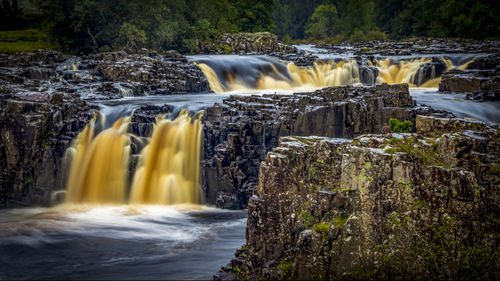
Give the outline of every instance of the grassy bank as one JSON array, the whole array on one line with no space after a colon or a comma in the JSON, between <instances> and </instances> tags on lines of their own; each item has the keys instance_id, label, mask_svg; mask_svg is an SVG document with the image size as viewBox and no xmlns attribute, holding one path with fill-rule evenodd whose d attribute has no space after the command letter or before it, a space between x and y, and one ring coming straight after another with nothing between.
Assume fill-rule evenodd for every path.
<instances>
[{"instance_id":1,"label":"grassy bank","mask_svg":"<svg viewBox=\"0 0 500 281\"><path fill-rule=\"evenodd\" d=\"M48 42L47 35L39 30L35 29L28 29L24 30L18 30L0 31L0 53L5 53L28 52L33 51L39 49L49 48L53 47Z\"/></svg>"}]
</instances>

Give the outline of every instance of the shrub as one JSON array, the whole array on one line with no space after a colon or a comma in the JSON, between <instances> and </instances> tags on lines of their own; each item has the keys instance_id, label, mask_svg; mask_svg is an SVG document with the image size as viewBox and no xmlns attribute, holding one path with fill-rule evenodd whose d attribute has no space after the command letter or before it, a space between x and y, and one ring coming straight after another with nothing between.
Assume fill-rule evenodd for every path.
<instances>
[{"instance_id":1,"label":"shrub","mask_svg":"<svg viewBox=\"0 0 500 281\"><path fill-rule=\"evenodd\" d=\"M391 118L389 121L389 126L392 132L397 133L410 133L412 128L412 122L407 120L406 120L402 122L395 118Z\"/></svg>"},{"instance_id":2,"label":"shrub","mask_svg":"<svg viewBox=\"0 0 500 281\"><path fill-rule=\"evenodd\" d=\"M328 223L317 223L319 224L314 224L312 228L313 230L314 231L320 233L328 233L330 226Z\"/></svg>"}]
</instances>

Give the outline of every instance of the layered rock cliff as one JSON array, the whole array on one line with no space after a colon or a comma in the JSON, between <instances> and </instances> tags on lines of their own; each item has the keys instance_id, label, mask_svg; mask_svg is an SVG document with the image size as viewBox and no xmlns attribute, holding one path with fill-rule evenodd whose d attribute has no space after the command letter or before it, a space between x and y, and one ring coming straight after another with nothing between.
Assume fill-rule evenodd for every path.
<instances>
[{"instance_id":1,"label":"layered rock cliff","mask_svg":"<svg viewBox=\"0 0 500 281\"><path fill-rule=\"evenodd\" d=\"M270 151L260 166L259 183L248 203L247 244L236 252L236 257L216 275L214 279L296 279L303 280L320 279L324 280L341 279L452 279L494 279L498 277L498 264L500 256L498 192L500 188L499 165L499 128L488 127L483 123L452 119L416 116L416 134L402 134L364 135L353 140L312 137L281 137L279 146Z\"/></svg>"},{"instance_id":2,"label":"layered rock cliff","mask_svg":"<svg viewBox=\"0 0 500 281\"><path fill-rule=\"evenodd\" d=\"M57 195L52 191L64 189L66 169L67 165L63 161L65 149L70 146L72 141L88 122L92 115L90 107L76 95L66 95L59 93L18 93L6 88L0 88L0 208L4 207L24 205L48 205L58 200Z\"/></svg>"},{"instance_id":3,"label":"layered rock cliff","mask_svg":"<svg viewBox=\"0 0 500 281\"><path fill-rule=\"evenodd\" d=\"M401 120L409 120L414 123L416 114L429 114L434 111L428 108L417 107L410 96L407 84L389 85L385 84L372 87L357 87L349 86L328 88L308 93L298 93L291 95L276 94L260 96L231 96L222 103L206 109L204 127L205 143L204 141L205 159L202 164L204 185L209 203L216 203L217 206L227 208L244 208L258 179L258 169L260 162L271 149L278 145L279 137L292 135L305 136L311 135L342 138L350 138L368 133L380 133L389 131L388 124L390 118L397 118Z\"/></svg>"}]
</instances>

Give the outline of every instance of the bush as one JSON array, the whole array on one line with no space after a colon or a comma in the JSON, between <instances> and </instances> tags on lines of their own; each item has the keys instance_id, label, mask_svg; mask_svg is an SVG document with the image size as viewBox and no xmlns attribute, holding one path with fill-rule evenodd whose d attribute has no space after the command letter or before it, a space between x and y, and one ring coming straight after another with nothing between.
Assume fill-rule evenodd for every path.
<instances>
[{"instance_id":1,"label":"bush","mask_svg":"<svg viewBox=\"0 0 500 281\"><path fill-rule=\"evenodd\" d=\"M367 41L367 38L364 32L360 29L356 28L353 33L352 33L350 37L350 41L357 42L362 42Z\"/></svg>"},{"instance_id":2,"label":"bush","mask_svg":"<svg viewBox=\"0 0 500 281\"><path fill-rule=\"evenodd\" d=\"M377 28L370 30L366 35L367 39L371 41L384 41L388 39L388 37L386 33L381 31Z\"/></svg>"},{"instance_id":3,"label":"bush","mask_svg":"<svg viewBox=\"0 0 500 281\"><path fill-rule=\"evenodd\" d=\"M391 118L389 121L389 126L392 132L397 133L410 133L412 129L412 122L407 120L401 122L397 119L395 118Z\"/></svg>"},{"instance_id":4,"label":"bush","mask_svg":"<svg viewBox=\"0 0 500 281\"><path fill-rule=\"evenodd\" d=\"M147 40L146 33L134 25L126 22L121 25L118 38L118 46L124 46L129 49L137 49L144 46Z\"/></svg>"}]
</instances>

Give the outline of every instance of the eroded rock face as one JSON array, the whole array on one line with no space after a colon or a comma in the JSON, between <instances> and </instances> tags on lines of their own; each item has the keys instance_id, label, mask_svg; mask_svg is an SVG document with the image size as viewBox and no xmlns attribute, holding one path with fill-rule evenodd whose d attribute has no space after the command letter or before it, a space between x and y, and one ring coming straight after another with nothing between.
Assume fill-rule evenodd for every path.
<instances>
[{"instance_id":1,"label":"eroded rock face","mask_svg":"<svg viewBox=\"0 0 500 281\"><path fill-rule=\"evenodd\" d=\"M70 146L72 141L88 122L92 115L90 107L76 95L66 95L59 93L52 94L35 92L21 94L12 92L8 89L0 88L0 132L0 207L7 207L23 205L48 205L54 202L53 191L64 189L66 168L70 168L63 161L65 150Z\"/></svg>"},{"instance_id":2,"label":"eroded rock face","mask_svg":"<svg viewBox=\"0 0 500 281\"><path fill-rule=\"evenodd\" d=\"M469 64L466 70L462 70L454 69L443 74L442 79L439 85L439 90L445 92L467 93L468 98L480 101L484 101L489 100L496 101L500 100L500 53L476 59Z\"/></svg>"},{"instance_id":3,"label":"eroded rock face","mask_svg":"<svg viewBox=\"0 0 500 281\"><path fill-rule=\"evenodd\" d=\"M499 224L499 199L500 177L498 172L499 142L498 128L487 127L484 123L452 119L416 116L416 134L363 135L353 140L312 137L281 137L279 146L269 153L260 167L259 183L248 203L247 244L236 252L236 256L214 279L297 279L302 280L323 279L466 279L475 278L494 279L497 269L499 241L497 235Z\"/></svg>"},{"instance_id":4,"label":"eroded rock face","mask_svg":"<svg viewBox=\"0 0 500 281\"><path fill-rule=\"evenodd\" d=\"M399 41L388 40L384 41L356 42L344 42L340 44L334 44L320 43L315 46L326 49L334 53L340 54L347 53L353 53L356 55L383 55L387 56L398 55L429 54L454 53L498 53L500 50L500 41L487 41L451 39L416 38Z\"/></svg>"},{"instance_id":5,"label":"eroded rock face","mask_svg":"<svg viewBox=\"0 0 500 281\"><path fill-rule=\"evenodd\" d=\"M187 62L185 57L174 51L170 51L167 55L161 56L155 53L139 54L127 54L123 52L118 52L114 54L98 54L87 57L88 60L97 64L96 72L101 75L105 81L120 82L130 83L137 95L151 94L155 95L170 94L174 93L177 94L210 91L208 83L200 69L193 64Z\"/></svg>"},{"instance_id":6,"label":"eroded rock face","mask_svg":"<svg viewBox=\"0 0 500 281\"><path fill-rule=\"evenodd\" d=\"M296 48L292 46L286 45L279 42L276 35L268 32L258 32L254 33L242 33L226 34L215 40L210 42L201 48L207 53L224 54L256 53L269 53L273 52L286 53L292 53L296 52Z\"/></svg>"},{"instance_id":7,"label":"eroded rock face","mask_svg":"<svg viewBox=\"0 0 500 281\"><path fill-rule=\"evenodd\" d=\"M391 85L384 84L373 87L356 87L348 86L327 88L310 93L301 93L290 95L277 94L260 96L231 96L222 103L206 109L204 120L204 143L205 159L202 163L204 186L209 203L225 208L244 208L257 182L259 163L271 149L278 144L279 137L292 135L305 136L311 135L344 138L352 138L362 134L388 131L388 122L391 117L414 122L417 113L432 113L431 109L416 107L409 94L407 84Z\"/></svg>"},{"instance_id":8,"label":"eroded rock face","mask_svg":"<svg viewBox=\"0 0 500 281\"><path fill-rule=\"evenodd\" d=\"M83 57L68 56L51 50L42 50L31 53L22 53L9 55L5 54L0 55L0 85L9 88L18 93L25 92L46 92L77 93L84 99L107 99L120 98L128 96L178 94L206 92L210 91L209 84L201 70L195 65L187 61L186 57L174 51L168 51L164 56L146 49L134 54L118 52L95 54Z\"/></svg>"}]
</instances>

